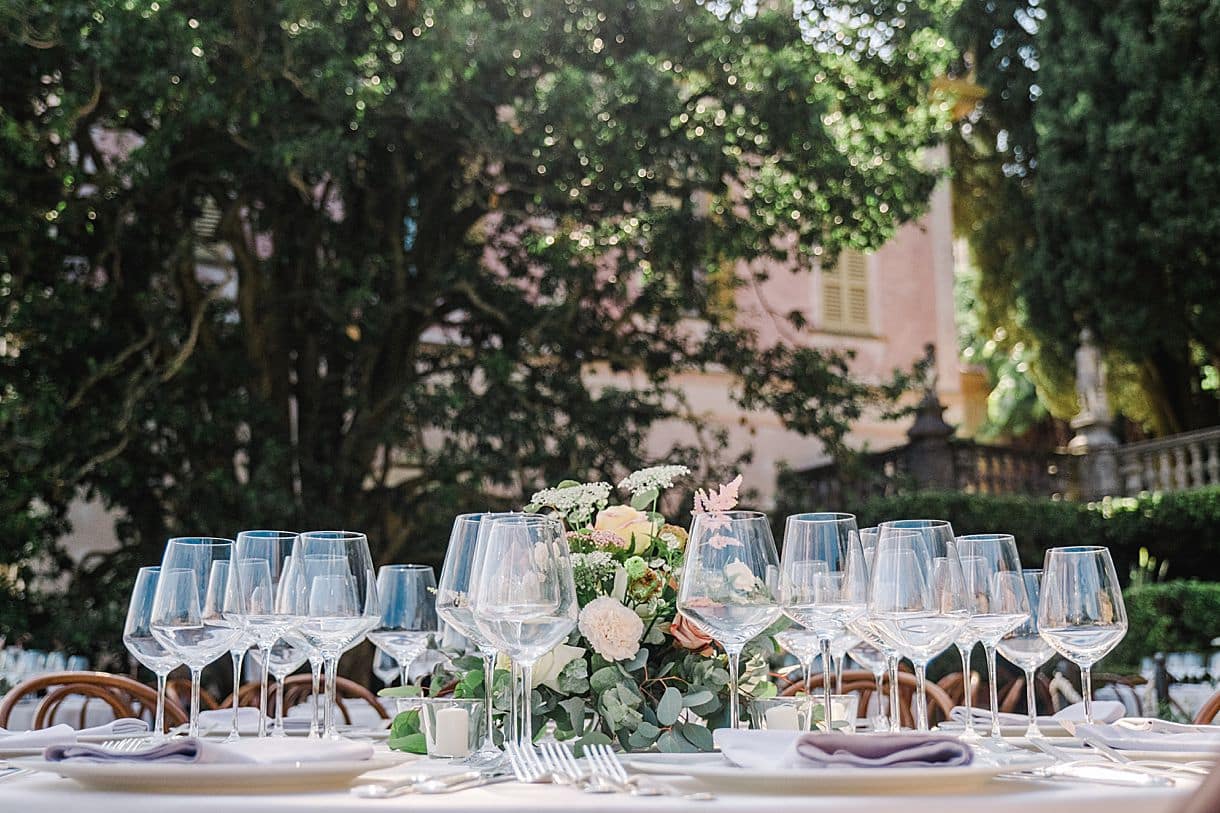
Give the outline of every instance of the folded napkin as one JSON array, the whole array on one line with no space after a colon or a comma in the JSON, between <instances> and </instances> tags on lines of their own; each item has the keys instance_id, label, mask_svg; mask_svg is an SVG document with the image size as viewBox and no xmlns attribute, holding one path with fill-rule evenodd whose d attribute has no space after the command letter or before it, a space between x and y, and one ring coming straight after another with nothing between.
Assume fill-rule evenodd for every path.
<instances>
[{"instance_id":1,"label":"folded napkin","mask_svg":"<svg viewBox=\"0 0 1220 813\"><path fill-rule=\"evenodd\" d=\"M739 767L756 770L780 768L906 768L967 766L974 760L971 748L952 737L921 734L856 734L720 729L715 732L715 741L725 759Z\"/></svg>"},{"instance_id":2,"label":"folded napkin","mask_svg":"<svg viewBox=\"0 0 1220 813\"><path fill-rule=\"evenodd\" d=\"M201 733L209 733L226 732L231 730L234 712L231 707L199 711L199 728ZM261 711L255 707L240 706L237 711L238 727L239 733L253 733L257 731Z\"/></svg>"},{"instance_id":3,"label":"folded napkin","mask_svg":"<svg viewBox=\"0 0 1220 813\"><path fill-rule=\"evenodd\" d=\"M1126 710L1122 702L1112 701L1094 701L1093 706L1095 720L1111 724L1124 716ZM1066 707L1052 716L1041 716L1037 717L1039 725L1052 725L1057 722L1064 721L1074 722L1084 720L1084 703L1077 703ZM999 719L1001 726L1025 726L1028 722L1028 716L1023 714L999 713ZM976 726L989 726L991 722L991 710L972 706L973 719ZM967 719L965 706L955 706L950 713L951 720L964 727Z\"/></svg>"},{"instance_id":4,"label":"folded napkin","mask_svg":"<svg viewBox=\"0 0 1220 813\"><path fill-rule=\"evenodd\" d=\"M1142 725L1145 721L1140 719L1135 726L1125 720L1115 724L1076 725L1074 733L1077 737L1092 739L1119 750L1158 751L1220 751L1220 726L1192 725L1179 724L1166 721L1146 721L1148 725Z\"/></svg>"},{"instance_id":5,"label":"folded napkin","mask_svg":"<svg viewBox=\"0 0 1220 813\"><path fill-rule=\"evenodd\" d=\"M113 762L160 762L205 764L238 763L272 764L341 761L362 761L371 759L374 749L370 743L349 741L315 741L300 739L253 739L232 743L211 742L198 738L175 739L140 750L128 752L116 752L93 745L83 744L54 745L45 750L45 759L53 762L66 761Z\"/></svg>"},{"instance_id":6,"label":"folded napkin","mask_svg":"<svg viewBox=\"0 0 1220 813\"><path fill-rule=\"evenodd\" d=\"M59 724L47 728L27 731L10 731L0 728L0 748L11 749L27 749L42 748L54 745L73 743L82 735L104 736L123 735L146 732L149 727L147 721L131 718L121 718L105 724L77 731L67 724Z\"/></svg>"}]
</instances>

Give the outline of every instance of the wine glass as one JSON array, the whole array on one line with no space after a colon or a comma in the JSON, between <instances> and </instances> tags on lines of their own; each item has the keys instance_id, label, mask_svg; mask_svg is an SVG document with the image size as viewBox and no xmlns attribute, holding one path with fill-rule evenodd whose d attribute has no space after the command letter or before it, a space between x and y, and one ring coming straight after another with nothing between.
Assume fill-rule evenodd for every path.
<instances>
[{"instance_id":1,"label":"wine glass","mask_svg":"<svg viewBox=\"0 0 1220 813\"><path fill-rule=\"evenodd\" d=\"M730 727L740 728L740 705L739 692L740 656L746 644L774 623L782 613L778 603L779 561L767 516L761 512L733 510L696 513L691 526L677 598L677 607L692 623L724 648L728 658L729 673Z\"/></svg>"},{"instance_id":2,"label":"wine glass","mask_svg":"<svg viewBox=\"0 0 1220 813\"><path fill-rule=\"evenodd\" d=\"M241 628L225 615L224 599L229 575L227 567L216 567L230 562L233 540L205 537L183 537L169 540L164 554L152 609L151 626L154 637L175 657L189 668L192 682L189 736L198 737L199 692L202 669L225 653L242 634Z\"/></svg>"},{"instance_id":3,"label":"wine glass","mask_svg":"<svg viewBox=\"0 0 1220 813\"><path fill-rule=\"evenodd\" d=\"M408 686L408 667L427 647L430 637L438 631L436 600L436 580L431 566L412 564L382 566L378 572L377 582L382 614L378 625L367 637L382 651L389 653L397 662L401 675L401 686Z\"/></svg>"},{"instance_id":4,"label":"wine glass","mask_svg":"<svg viewBox=\"0 0 1220 813\"><path fill-rule=\"evenodd\" d=\"M482 761L501 758L494 740L494 672L497 653L495 645L482 634L475 623L470 601L471 579L480 529L496 518L521 516L513 513L484 512L459 515L455 519L441 572L436 599L437 614L445 622L474 643L483 659L486 724L484 742L471 761Z\"/></svg>"},{"instance_id":5,"label":"wine glass","mask_svg":"<svg viewBox=\"0 0 1220 813\"><path fill-rule=\"evenodd\" d=\"M1039 569L1024 569L1022 573L1023 582L1027 592L1029 605L1033 609L1024 623L1019 625L1005 635L998 644L998 651L1007 660L1023 670L1025 675L1029 721L1025 736L1035 738L1044 736L1038 727L1037 720L1035 683L1037 669L1050 659L1054 651L1039 634L1037 616L1043 571Z\"/></svg>"},{"instance_id":6,"label":"wine glass","mask_svg":"<svg viewBox=\"0 0 1220 813\"><path fill-rule=\"evenodd\" d=\"M832 640L844 634L848 624L865 613L867 602L867 570L853 515L837 513L806 513L787 517L780 569L779 601L783 613L817 635L821 649L823 678L823 704L829 719L833 690L831 682Z\"/></svg>"},{"instance_id":7,"label":"wine glass","mask_svg":"<svg viewBox=\"0 0 1220 813\"><path fill-rule=\"evenodd\" d=\"M151 627L152 611L156 589L160 574L160 567L142 567L138 571L130 601L123 634L123 642L129 653L141 664L153 672L157 679L157 703L152 741L159 742L165 739L164 722L165 695L168 674L181 664L181 660L172 654L153 634Z\"/></svg>"},{"instance_id":8,"label":"wine glass","mask_svg":"<svg viewBox=\"0 0 1220 813\"><path fill-rule=\"evenodd\" d=\"M520 687L514 685L514 692L518 692L521 719L517 734L522 742L531 742L533 735L531 700L533 664L565 639L576 625L579 609L576 594L569 549L562 523L554 518L538 515L518 515L493 519L482 528L477 541L474 564L470 585L470 601L476 628L500 651L510 656L520 669Z\"/></svg>"},{"instance_id":9,"label":"wine glass","mask_svg":"<svg viewBox=\"0 0 1220 813\"><path fill-rule=\"evenodd\" d=\"M1091 690L1091 667L1121 641L1127 630L1127 617L1119 582L1109 550L1103 547L1076 546L1050 549L1046 552L1037 617L1039 634L1054 650L1080 667L1086 724L1094 723Z\"/></svg>"},{"instance_id":10,"label":"wine glass","mask_svg":"<svg viewBox=\"0 0 1220 813\"><path fill-rule=\"evenodd\" d=\"M850 626L843 632L833 637L831 641L831 649L832 669L834 676L834 694L842 694L843 674L848 653L851 649L861 642L860 638L850 631ZM865 594L867 591L867 577L865 577Z\"/></svg>"},{"instance_id":11,"label":"wine glass","mask_svg":"<svg viewBox=\"0 0 1220 813\"><path fill-rule=\"evenodd\" d=\"M386 652L380 649L376 649L372 666L373 673L384 687L388 687L396 680L400 678L400 669L394 658Z\"/></svg>"},{"instance_id":12,"label":"wine glass","mask_svg":"<svg viewBox=\"0 0 1220 813\"><path fill-rule=\"evenodd\" d=\"M1014 536L1006 534L976 534L958 537L957 542L970 609L966 627L983 645L987 660L993 746L1003 744L999 718L996 666L996 651L1000 638L1029 619L1030 607Z\"/></svg>"},{"instance_id":13,"label":"wine glass","mask_svg":"<svg viewBox=\"0 0 1220 813\"><path fill-rule=\"evenodd\" d=\"M884 681L887 664L887 652L862 638L858 643L849 650L848 656L858 664L873 674L875 685L876 706L877 712L873 720L874 730L881 731L885 730L888 726L886 715L884 691ZM856 629L858 625L853 623L852 628Z\"/></svg>"},{"instance_id":14,"label":"wine glass","mask_svg":"<svg viewBox=\"0 0 1220 813\"><path fill-rule=\"evenodd\" d=\"M241 634L233 640L229 649L233 670L233 689L231 697L231 717L230 732L223 742L230 743L240 740L239 710L240 706L240 688L242 680L242 666L246 652L254 645L254 640L242 624L237 612L242 605L245 598L239 586L238 579L230 579L232 561L218 561L213 566L213 576L208 590L223 590L220 600L226 615L234 625L242 629Z\"/></svg>"},{"instance_id":15,"label":"wine glass","mask_svg":"<svg viewBox=\"0 0 1220 813\"><path fill-rule=\"evenodd\" d=\"M955 546L951 538L946 543L939 532L924 533L925 528L883 525L875 557L870 589L869 610L871 623L900 653L911 660L915 668L916 684L916 726L921 731L928 731L926 687L926 669L928 662L953 642L969 616L963 577Z\"/></svg>"},{"instance_id":16,"label":"wine glass","mask_svg":"<svg viewBox=\"0 0 1220 813\"><path fill-rule=\"evenodd\" d=\"M267 736L267 697L270 659L267 653L280 637L298 624L300 619L294 614L293 604L279 600L279 586L298 536L295 532L268 530L252 530L239 532L234 548L233 559L241 577L238 583L245 594L245 610L240 619L247 630L251 645L257 645L261 653L260 710L258 732L260 738Z\"/></svg>"},{"instance_id":17,"label":"wine glass","mask_svg":"<svg viewBox=\"0 0 1220 813\"><path fill-rule=\"evenodd\" d=\"M275 720L269 736L278 738L287 736L284 726L284 680L302 666L308 658L311 648L302 635L290 631L276 641L269 649L257 648L253 654L263 670L274 676L277 682Z\"/></svg>"},{"instance_id":18,"label":"wine glass","mask_svg":"<svg viewBox=\"0 0 1220 813\"><path fill-rule=\"evenodd\" d=\"M367 539L363 533L340 531L316 531L300 534L293 549L293 585L281 594L294 599L286 612L299 618L299 630L311 646L316 647L323 657L325 682L324 717L324 737L339 740L334 711L338 660L345 651L356 643L380 621L380 606Z\"/></svg>"}]
</instances>

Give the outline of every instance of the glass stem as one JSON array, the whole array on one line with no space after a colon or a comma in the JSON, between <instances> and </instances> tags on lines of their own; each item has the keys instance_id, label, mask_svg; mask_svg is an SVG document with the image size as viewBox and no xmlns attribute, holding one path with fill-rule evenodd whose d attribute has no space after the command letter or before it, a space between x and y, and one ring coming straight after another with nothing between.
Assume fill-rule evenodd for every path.
<instances>
[{"instance_id":1,"label":"glass stem","mask_svg":"<svg viewBox=\"0 0 1220 813\"><path fill-rule=\"evenodd\" d=\"M890 731L894 733L900 732L902 723L899 684L899 663L897 655L887 655L887 668L889 679L889 701Z\"/></svg>"},{"instance_id":2,"label":"glass stem","mask_svg":"<svg viewBox=\"0 0 1220 813\"><path fill-rule=\"evenodd\" d=\"M239 726L239 691L241 683L241 668L245 650L231 650L231 655L233 666L233 683L231 728L227 739L231 741L238 739L240 735Z\"/></svg>"},{"instance_id":3,"label":"glass stem","mask_svg":"<svg viewBox=\"0 0 1220 813\"><path fill-rule=\"evenodd\" d=\"M970 664L970 656L972 648L961 644L956 644L961 657L962 667L963 693L963 705L965 709L967 735L973 737L977 735L974 722L972 700L973 702L972 679Z\"/></svg>"},{"instance_id":4,"label":"glass stem","mask_svg":"<svg viewBox=\"0 0 1220 813\"><path fill-rule=\"evenodd\" d=\"M269 663L271 650L271 646L264 646L260 644L259 648L261 653L262 669L260 688L260 695L258 737L264 739L267 735L267 722L268 718L267 707L269 675Z\"/></svg>"},{"instance_id":5,"label":"glass stem","mask_svg":"<svg viewBox=\"0 0 1220 813\"><path fill-rule=\"evenodd\" d=\"M338 656L326 656L324 665L325 673L325 691L323 713L324 726L323 737L331 739L338 739L337 722L335 718L336 704L337 669Z\"/></svg>"},{"instance_id":6,"label":"glass stem","mask_svg":"<svg viewBox=\"0 0 1220 813\"><path fill-rule=\"evenodd\" d=\"M929 731L929 726L926 691L926 663L913 662L916 680L916 695L915 699L916 727L918 731L925 732Z\"/></svg>"},{"instance_id":7,"label":"glass stem","mask_svg":"<svg viewBox=\"0 0 1220 813\"><path fill-rule=\"evenodd\" d=\"M1081 677L1082 697L1084 705L1085 723L1091 726L1094 722L1091 683L1091 664L1086 666L1081 666Z\"/></svg>"},{"instance_id":8,"label":"glass stem","mask_svg":"<svg viewBox=\"0 0 1220 813\"><path fill-rule=\"evenodd\" d=\"M740 727L739 673L741 649L737 648L731 650L726 647L726 653L728 657L729 677L729 706L730 728L736 729Z\"/></svg>"},{"instance_id":9,"label":"glass stem","mask_svg":"<svg viewBox=\"0 0 1220 813\"><path fill-rule=\"evenodd\" d=\"M814 665L816 658L816 654L810 656L804 664L804 692L807 697L812 697L812 682Z\"/></svg>"},{"instance_id":10,"label":"glass stem","mask_svg":"<svg viewBox=\"0 0 1220 813\"><path fill-rule=\"evenodd\" d=\"M202 667L190 667L191 681L191 696L190 717L188 735L193 738L199 736L200 687Z\"/></svg>"},{"instance_id":11,"label":"glass stem","mask_svg":"<svg viewBox=\"0 0 1220 813\"><path fill-rule=\"evenodd\" d=\"M846 659L846 655L834 658L835 678L835 694L842 694L842 683L843 679L844 663Z\"/></svg>"},{"instance_id":12,"label":"glass stem","mask_svg":"<svg viewBox=\"0 0 1220 813\"><path fill-rule=\"evenodd\" d=\"M156 672L157 684L157 701L154 726L154 730L153 741L158 742L165 738L164 718L165 700L168 673Z\"/></svg>"},{"instance_id":13,"label":"glass stem","mask_svg":"<svg viewBox=\"0 0 1220 813\"><path fill-rule=\"evenodd\" d=\"M281 676L277 676L276 713L275 732L277 736L286 736L286 732L284 728L284 679L286 675Z\"/></svg>"},{"instance_id":14,"label":"glass stem","mask_svg":"<svg viewBox=\"0 0 1220 813\"><path fill-rule=\"evenodd\" d=\"M319 699L322 665L321 655L309 658L311 668L312 684L311 702L312 702L311 722L309 738L316 739L320 737L319 720Z\"/></svg>"},{"instance_id":15,"label":"glass stem","mask_svg":"<svg viewBox=\"0 0 1220 813\"><path fill-rule=\"evenodd\" d=\"M1030 738L1037 738L1043 736L1037 724L1036 691L1036 672L1032 669L1025 669L1026 687L1026 696L1028 716L1028 725L1025 737Z\"/></svg>"},{"instance_id":16,"label":"glass stem","mask_svg":"<svg viewBox=\"0 0 1220 813\"><path fill-rule=\"evenodd\" d=\"M496 750L494 735L494 679L496 652L492 649L483 649L481 652L483 660L485 692L486 720L486 727L483 750Z\"/></svg>"},{"instance_id":17,"label":"glass stem","mask_svg":"<svg viewBox=\"0 0 1220 813\"><path fill-rule=\"evenodd\" d=\"M525 743L532 743L533 739L532 720L532 687L533 661L522 664L520 668L521 678L521 688L522 720L521 741Z\"/></svg>"},{"instance_id":18,"label":"glass stem","mask_svg":"<svg viewBox=\"0 0 1220 813\"><path fill-rule=\"evenodd\" d=\"M520 725L520 708L519 695L520 667L516 661L511 661L510 666L510 705L507 741L515 743L519 742L521 738Z\"/></svg>"},{"instance_id":19,"label":"glass stem","mask_svg":"<svg viewBox=\"0 0 1220 813\"><path fill-rule=\"evenodd\" d=\"M396 661L398 665L399 669L400 686L404 687L408 685L408 679L409 663L411 662Z\"/></svg>"},{"instance_id":20,"label":"glass stem","mask_svg":"<svg viewBox=\"0 0 1220 813\"><path fill-rule=\"evenodd\" d=\"M875 687L876 707L877 712L874 722L874 730L884 730L882 725L886 719L887 713L883 688L884 676L884 668L874 672Z\"/></svg>"},{"instance_id":21,"label":"glass stem","mask_svg":"<svg viewBox=\"0 0 1220 813\"><path fill-rule=\"evenodd\" d=\"M991 738L998 741L1002 741L1002 735L999 716L998 693L998 687L996 669L996 644L985 644L984 648L987 662L989 686L989 697L991 716Z\"/></svg>"},{"instance_id":22,"label":"glass stem","mask_svg":"<svg viewBox=\"0 0 1220 813\"><path fill-rule=\"evenodd\" d=\"M822 661L823 691L823 719L826 731L832 731L832 712L831 663L831 640L827 638L820 638L820 644Z\"/></svg>"}]
</instances>

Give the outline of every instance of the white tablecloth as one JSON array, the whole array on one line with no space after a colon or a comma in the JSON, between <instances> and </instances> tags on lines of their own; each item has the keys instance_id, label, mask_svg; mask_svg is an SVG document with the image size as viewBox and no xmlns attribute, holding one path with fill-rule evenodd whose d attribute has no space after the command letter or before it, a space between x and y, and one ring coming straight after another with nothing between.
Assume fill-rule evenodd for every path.
<instances>
[{"instance_id":1,"label":"white tablecloth","mask_svg":"<svg viewBox=\"0 0 1220 813\"><path fill-rule=\"evenodd\" d=\"M630 811L706 811L710 813L975 813L1172 813L1190 793L1183 790L1149 790L1115 787L994 782L983 792L953 795L801 796L783 794L782 789L771 795L739 794L716 790L716 801L694 802L677 798L639 798L622 795L587 795L571 789L545 785L501 784L452 794L407 796L386 800L365 800L343 792L279 795L171 795L88 791L71 781L39 773L0 782L0 811L27 813L62 813L74 810L89 813L235 813L357 813L361 811L461 811L471 813L531 813L585 811L592 813L626 813ZM377 777L407 776L421 770L406 761L399 766L377 772ZM698 790L702 787L683 781L672 784L685 790Z\"/></svg>"}]
</instances>

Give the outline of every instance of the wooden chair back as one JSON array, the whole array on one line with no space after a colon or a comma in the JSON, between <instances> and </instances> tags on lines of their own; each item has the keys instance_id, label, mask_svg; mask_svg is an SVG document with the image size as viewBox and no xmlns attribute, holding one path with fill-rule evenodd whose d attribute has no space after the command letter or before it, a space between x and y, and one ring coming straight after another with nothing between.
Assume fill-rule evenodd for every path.
<instances>
[{"instance_id":1,"label":"wooden chair back","mask_svg":"<svg viewBox=\"0 0 1220 813\"><path fill-rule=\"evenodd\" d=\"M351 717L344 701L346 699L361 699L368 703L382 719L389 719L390 715L375 694L367 688L347 678L339 677L336 680L336 703L345 724L351 724ZM312 692L312 676L308 674L290 675L283 683L285 709L308 701ZM275 693L281 689L278 683L269 690L269 706L275 703Z\"/></svg>"},{"instance_id":2,"label":"wooden chair back","mask_svg":"<svg viewBox=\"0 0 1220 813\"><path fill-rule=\"evenodd\" d=\"M1199 725L1205 725L1212 724L1220 710L1220 691L1216 691L1200 708L1193 719L1194 724Z\"/></svg>"},{"instance_id":3,"label":"wooden chair back","mask_svg":"<svg viewBox=\"0 0 1220 813\"><path fill-rule=\"evenodd\" d=\"M68 697L81 696L85 698L77 720L71 722L77 728L84 728L90 700L97 700L107 705L116 717L140 717L156 706L156 690L129 677L101 672L57 672L25 680L8 692L0 702L0 728L7 727L13 709L22 699L46 691L35 710L32 725L35 730L55 725L63 703ZM166 723L171 727L187 722L187 716L181 705L167 697L165 711Z\"/></svg>"},{"instance_id":4,"label":"wooden chair back","mask_svg":"<svg viewBox=\"0 0 1220 813\"><path fill-rule=\"evenodd\" d=\"M875 689L875 683L872 673L864 670L848 670L843 673L843 693L859 692L860 697L857 716L865 709ZM954 703L947 693L934 682L928 681L925 691L928 702L929 724L933 725L948 719ZM917 683L914 675L904 671L899 671L899 717L904 726L911 727L915 724L912 708ZM781 690L783 696L792 696L804 690L804 682L799 680ZM814 691L822 688L822 675L815 673L810 684ZM888 698L888 676L883 684Z\"/></svg>"},{"instance_id":5,"label":"wooden chair back","mask_svg":"<svg viewBox=\"0 0 1220 813\"><path fill-rule=\"evenodd\" d=\"M183 708L189 708L191 697L191 683L189 679L170 679L167 684L167 699L172 698ZM216 698L206 689L200 687L200 702L201 710L213 710L221 707Z\"/></svg>"}]
</instances>

